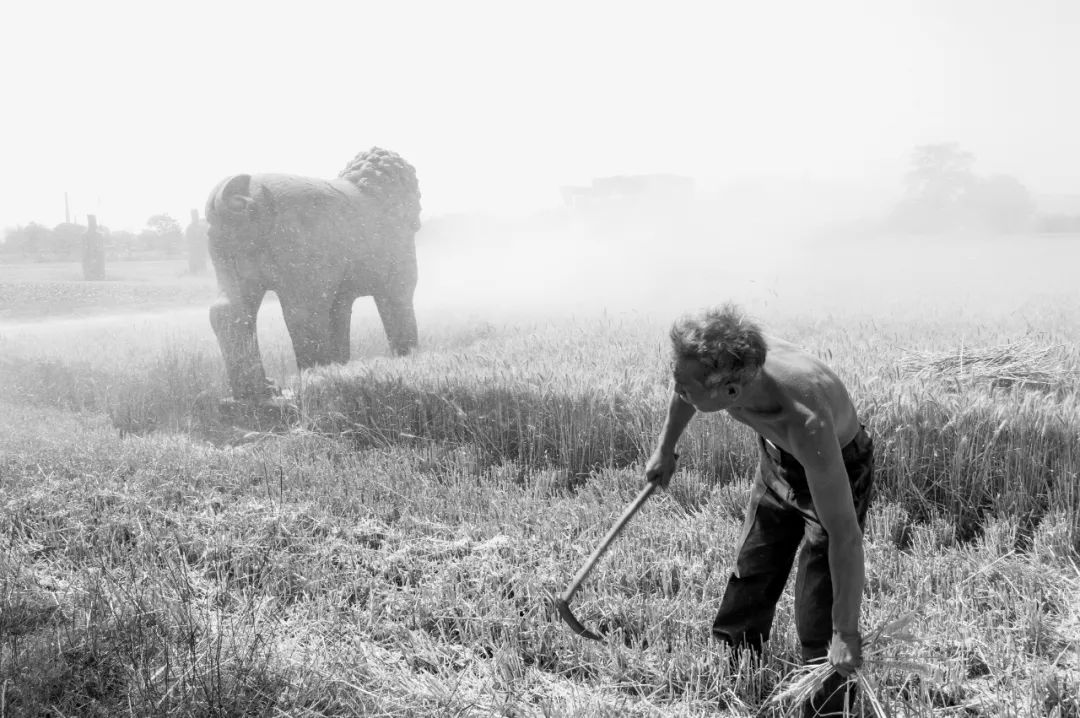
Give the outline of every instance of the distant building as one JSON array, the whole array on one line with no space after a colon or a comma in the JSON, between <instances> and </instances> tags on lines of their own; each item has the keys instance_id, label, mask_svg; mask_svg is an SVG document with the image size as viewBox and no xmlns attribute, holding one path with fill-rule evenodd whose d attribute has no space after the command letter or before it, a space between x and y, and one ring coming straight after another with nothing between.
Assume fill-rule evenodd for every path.
<instances>
[{"instance_id":1,"label":"distant building","mask_svg":"<svg viewBox=\"0 0 1080 718\"><path fill-rule=\"evenodd\" d=\"M620 175L593 179L589 186L565 186L561 188L564 202L567 207L575 209L598 208L631 204L658 205L687 202L693 199L695 194L695 179L688 177L670 174L648 174L644 175Z\"/></svg>"}]
</instances>

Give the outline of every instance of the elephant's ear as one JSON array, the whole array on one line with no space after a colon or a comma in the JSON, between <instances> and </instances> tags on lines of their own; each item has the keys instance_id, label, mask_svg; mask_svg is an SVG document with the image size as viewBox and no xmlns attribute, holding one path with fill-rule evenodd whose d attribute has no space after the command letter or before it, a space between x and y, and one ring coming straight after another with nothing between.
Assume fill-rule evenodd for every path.
<instances>
[{"instance_id":1,"label":"elephant's ear","mask_svg":"<svg viewBox=\"0 0 1080 718\"><path fill-rule=\"evenodd\" d=\"M237 219L247 216L254 202L251 193L251 175L243 174L230 177L222 182L209 200L206 214L207 218Z\"/></svg>"}]
</instances>

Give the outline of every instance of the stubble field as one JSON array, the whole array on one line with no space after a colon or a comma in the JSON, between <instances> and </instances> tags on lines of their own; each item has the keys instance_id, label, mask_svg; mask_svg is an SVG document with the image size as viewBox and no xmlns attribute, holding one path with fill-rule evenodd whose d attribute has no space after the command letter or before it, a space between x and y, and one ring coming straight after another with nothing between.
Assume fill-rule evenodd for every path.
<instances>
[{"instance_id":1,"label":"stubble field","mask_svg":"<svg viewBox=\"0 0 1080 718\"><path fill-rule=\"evenodd\" d=\"M877 445L878 491L868 520L863 624L866 631L913 612L913 641L895 641L865 673L896 715L1080 715L1080 299L1067 274L1080 250L1070 245L1015 250L962 244L936 264L917 261L918 248L873 254L857 248L761 264L728 254L731 267L685 260L661 267L592 262L561 272L555 289L539 263L526 273L480 271L431 249L418 301L423 349L406 359L390 359L373 308L357 302L351 364L297 376L277 306L264 305L259 335L269 373L295 394L298 410L247 416L219 408L224 372L202 305L152 315L24 321L0 327L0 715L684 716L784 714L768 697L783 685L798 655L789 592L782 599L764 667L732 667L708 631L732 562L755 459L751 433L722 416L697 417L681 447L680 470L668 491L648 501L573 601L578 618L609 633L605 645L583 641L561 624L551 604L641 485L641 468L661 424L669 386L664 332L676 312L731 298L740 301L767 329L824 357L845 380Z\"/></svg>"}]
</instances>

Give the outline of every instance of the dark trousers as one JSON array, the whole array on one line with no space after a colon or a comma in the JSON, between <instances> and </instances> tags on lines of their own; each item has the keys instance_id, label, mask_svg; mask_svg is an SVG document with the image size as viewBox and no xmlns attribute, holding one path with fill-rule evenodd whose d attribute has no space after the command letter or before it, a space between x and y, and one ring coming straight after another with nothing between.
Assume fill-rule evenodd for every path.
<instances>
[{"instance_id":1,"label":"dark trousers","mask_svg":"<svg viewBox=\"0 0 1080 718\"><path fill-rule=\"evenodd\" d=\"M823 658L827 653L832 634L832 586L828 558L828 537L817 517L802 466L789 454L760 438L760 461L745 519L737 559L712 628L714 636L735 648L748 648L758 652L769 637L777 603L786 583L797 552L799 557L794 589L796 627L804 662ZM863 527L873 490L873 441L862 427L858 434L842 451L859 525Z\"/></svg>"}]
</instances>

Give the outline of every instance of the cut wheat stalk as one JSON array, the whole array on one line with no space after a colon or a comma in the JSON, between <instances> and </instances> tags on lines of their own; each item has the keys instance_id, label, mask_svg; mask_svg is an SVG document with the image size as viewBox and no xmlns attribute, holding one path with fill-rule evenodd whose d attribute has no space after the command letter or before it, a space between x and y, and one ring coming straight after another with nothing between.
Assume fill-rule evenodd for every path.
<instances>
[{"instance_id":1,"label":"cut wheat stalk","mask_svg":"<svg viewBox=\"0 0 1080 718\"><path fill-rule=\"evenodd\" d=\"M1041 346L1020 342L976 349L962 345L958 351L938 352L910 351L901 356L900 367L904 372L925 378L949 379L988 383L993 386L1006 387L1013 386L1049 390L1059 388L1076 378L1076 372L1064 368L1061 353L1062 347L1057 345Z\"/></svg>"},{"instance_id":2,"label":"cut wheat stalk","mask_svg":"<svg viewBox=\"0 0 1080 718\"><path fill-rule=\"evenodd\" d=\"M920 640L911 632L910 627L917 615L917 611L911 611L883 623L868 634L863 641L863 664L847 680L857 684L861 698L869 707L873 715L879 718L888 718L890 713L880 695L881 691L877 676L890 672L918 675L927 679L940 676L943 672L930 664L914 660L898 652L898 644L916 644ZM766 703L766 707L789 707L804 704L837 672L836 667L824 659L799 666L787 679L776 688Z\"/></svg>"}]
</instances>

